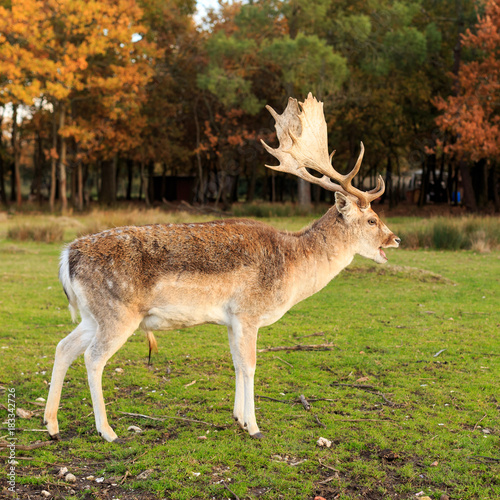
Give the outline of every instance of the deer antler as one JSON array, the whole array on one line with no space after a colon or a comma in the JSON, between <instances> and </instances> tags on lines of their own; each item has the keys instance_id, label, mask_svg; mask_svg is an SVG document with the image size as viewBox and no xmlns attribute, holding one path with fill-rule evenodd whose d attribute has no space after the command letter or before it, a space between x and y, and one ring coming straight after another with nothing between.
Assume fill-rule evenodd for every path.
<instances>
[{"instance_id":1,"label":"deer antler","mask_svg":"<svg viewBox=\"0 0 500 500\"><path fill-rule=\"evenodd\" d=\"M339 191L356 199L361 209L369 206L371 201L381 196L385 189L384 181L380 175L377 180L377 188L367 192L361 191L352 185L352 180L359 171L364 153L364 146L361 142L361 150L355 165L351 172L345 175L338 173L333 167L331 163L335 150L328 156L327 127L323 111L323 103L319 101L309 93L307 98L301 105L302 113L296 99L290 98L285 110L281 116L271 106L266 106L276 122L276 130L280 145L275 150L261 140L266 150L280 161L280 165L274 166L266 165L266 167L279 171L291 173L312 183L317 184L330 191ZM308 172L308 168L320 173L323 177L316 177Z\"/></svg>"}]
</instances>

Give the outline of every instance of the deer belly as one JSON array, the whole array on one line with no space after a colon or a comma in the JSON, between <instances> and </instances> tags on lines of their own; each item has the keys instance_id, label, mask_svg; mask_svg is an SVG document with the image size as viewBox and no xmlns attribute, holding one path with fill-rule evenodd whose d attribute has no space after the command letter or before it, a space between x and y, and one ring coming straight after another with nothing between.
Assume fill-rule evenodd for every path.
<instances>
[{"instance_id":1,"label":"deer belly","mask_svg":"<svg viewBox=\"0 0 500 500\"><path fill-rule=\"evenodd\" d=\"M140 328L144 330L165 330L185 328L206 323L227 324L227 317L223 310L218 308L205 309L197 307L170 305L169 306L159 307L150 309L140 324Z\"/></svg>"}]
</instances>

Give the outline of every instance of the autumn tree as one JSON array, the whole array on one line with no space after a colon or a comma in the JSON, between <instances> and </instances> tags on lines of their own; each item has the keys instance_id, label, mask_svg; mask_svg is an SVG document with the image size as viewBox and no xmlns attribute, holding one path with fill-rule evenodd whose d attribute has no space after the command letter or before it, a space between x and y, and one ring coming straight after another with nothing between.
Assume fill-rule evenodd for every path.
<instances>
[{"instance_id":1,"label":"autumn tree","mask_svg":"<svg viewBox=\"0 0 500 500\"><path fill-rule=\"evenodd\" d=\"M4 92L25 103L35 98L43 100L51 108L60 147L55 152L56 136L50 152L54 169L56 158L59 163L60 194L63 212L67 209L66 190L68 143L72 141L79 186L78 206L82 206L81 159L98 152L108 159L117 151L130 148L141 127L140 106L144 98L144 89L152 74L151 63L156 54L154 44L147 41L142 36L147 30L140 22L143 13L134 0L109 0L101 1L73 0L14 0L10 9L0 7L1 31L3 39L0 50L0 62L13 74L4 87ZM55 185L51 186L51 206L54 200Z\"/></svg>"},{"instance_id":2,"label":"autumn tree","mask_svg":"<svg viewBox=\"0 0 500 500\"><path fill-rule=\"evenodd\" d=\"M12 161L12 193L15 197L17 204L21 206L21 180L19 168L20 154L20 145L19 108L30 104L40 95L41 89L40 82L33 78L33 73L42 68L42 61L33 57L36 47L27 41L33 30L33 26L40 22L43 16L34 2L26 3L22 2L18 5L12 6L12 11L0 4L0 103L5 106L10 104L12 111L11 141Z\"/></svg>"},{"instance_id":3,"label":"autumn tree","mask_svg":"<svg viewBox=\"0 0 500 500\"><path fill-rule=\"evenodd\" d=\"M446 98L439 97L434 100L435 105L442 113L435 121L443 131L451 134L455 140L443 146L442 141L439 145L447 153L466 163L465 168L468 169L470 164L476 164L473 168L481 170L480 188L476 195L482 205L486 204L488 199L488 184L491 184L496 210L500 210L500 203L498 189L498 174L500 151L500 5L495 0L487 0L484 14L479 16L474 30L468 29L462 38L463 47L470 50L474 58L470 61L462 63L456 76L457 93ZM475 200L468 200L471 208L475 208ZM463 181L467 183L468 173L466 169ZM469 190L472 194L472 186L463 186Z\"/></svg>"}]
</instances>

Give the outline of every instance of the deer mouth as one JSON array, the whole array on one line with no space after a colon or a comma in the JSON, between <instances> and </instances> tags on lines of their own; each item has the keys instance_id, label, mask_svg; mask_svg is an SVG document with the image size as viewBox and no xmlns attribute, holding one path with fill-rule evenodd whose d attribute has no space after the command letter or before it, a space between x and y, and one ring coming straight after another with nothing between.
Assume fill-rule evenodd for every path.
<instances>
[{"instance_id":1,"label":"deer mouth","mask_svg":"<svg viewBox=\"0 0 500 500\"><path fill-rule=\"evenodd\" d=\"M383 259L387 261L388 260L386 255L382 247L379 247L379 251L380 255Z\"/></svg>"}]
</instances>

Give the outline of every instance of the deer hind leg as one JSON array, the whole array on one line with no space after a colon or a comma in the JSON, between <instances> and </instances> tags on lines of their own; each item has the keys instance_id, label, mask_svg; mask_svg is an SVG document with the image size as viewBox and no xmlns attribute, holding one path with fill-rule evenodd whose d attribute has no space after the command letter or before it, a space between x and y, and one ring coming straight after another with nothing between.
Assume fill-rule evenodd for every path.
<instances>
[{"instance_id":1,"label":"deer hind leg","mask_svg":"<svg viewBox=\"0 0 500 500\"><path fill-rule=\"evenodd\" d=\"M45 409L44 419L44 423L47 427L50 437L56 440L60 439L57 416L64 379L69 367L75 359L85 351L95 336L97 328L97 325L92 318L82 318L82 322L66 337L59 342L56 349L55 358L49 392Z\"/></svg>"},{"instance_id":2,"label":"deer hind leg","mask_svg":"<svg viewBox=\"0 0 500 500\"><path fill-rule=\"evenodd\" d=\"M242 427L247 429L250 435L255 438L262 438L263 436L258 427L255 416L254 393L254 378L256 366L256 345L258 328L246 323L242 323L238 321L234 321L229 334L231 351L235 368L236 378L235 417L240 425L243 423Z\"/></svg>"},{"instance_id":3,"label":"deer hind leg","mask_svg":"<svg viewBox=\"0 0 500 500\"><path fill-rule=\"evenodd\" d=\"M99 324L97 334L86 350L84 355L92 401L97 431L107 442L119 441L118 437L108 423L104 401L102 387L102 376L104 367L113 354L124 344L130 335L136 330L140 323L139 319L130 321L112 321L108 320Z\"/></svg>"},{"instance_id":4,"label":"deer hind leg","mask_svg":"<svg viewBox=\"0 0 500 500\"><path fill-rule=\"evenodd\" d=\"M242 364L240 360L239 352L237 347L234 333L232 327L228 325L228 333L229 341L235 372L235 399L234 403L233 416L235 420L242 429L245 429L244 412L244 382Z\"/></svg>"}]
</instances>

